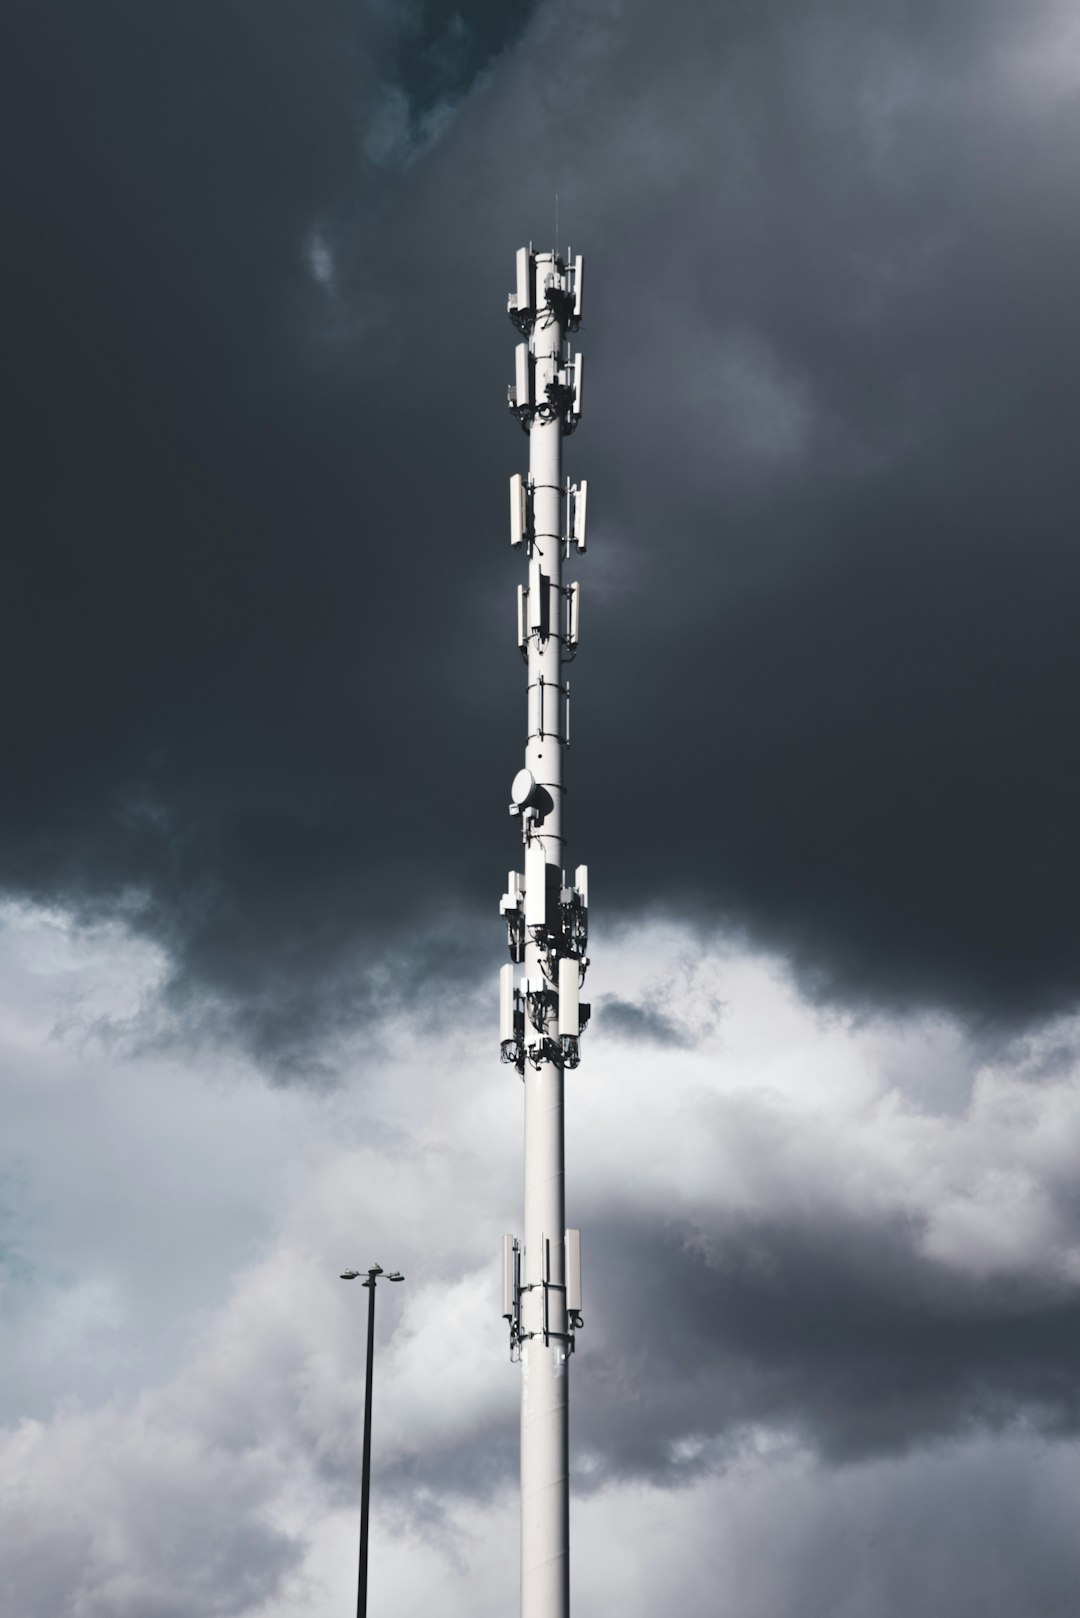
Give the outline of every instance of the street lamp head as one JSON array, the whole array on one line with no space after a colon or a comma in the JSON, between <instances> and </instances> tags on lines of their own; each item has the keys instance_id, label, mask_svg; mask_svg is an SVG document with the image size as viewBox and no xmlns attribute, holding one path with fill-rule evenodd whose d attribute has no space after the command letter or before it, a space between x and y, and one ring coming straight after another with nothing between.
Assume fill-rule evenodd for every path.
<instances>
[{"instance_id":1,"label":"street lamp head","mask_svg":"<svg viewBox=\"0 0 1080 1618\"><path fill-rule=\"evenodd\" d=\"M361 1272L355 1269L346 1270L340 1274L340 1279L351 1280L357 1279L366 1274L366 1278L361 1282L366 1288L373 1285L377 1277L384 1274L383 1268L376 1263L365 1272ZM393 1281L403 1281L405 1276L399 1271L394 1271L386 1275L386 1279Z\"/></svg>"}]
</instances>

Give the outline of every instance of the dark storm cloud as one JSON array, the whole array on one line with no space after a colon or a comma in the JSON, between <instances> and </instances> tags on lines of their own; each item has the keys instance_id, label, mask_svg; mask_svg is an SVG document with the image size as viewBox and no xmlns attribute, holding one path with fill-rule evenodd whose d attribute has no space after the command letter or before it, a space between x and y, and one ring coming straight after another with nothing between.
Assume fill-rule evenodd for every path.
<instances>
[{"instance_id":1,"label":"dark storm cloud","mask_svg":"<svg viewBox=\"0 0 1080 1618\"><path fill-rule=\"evenodd\" d=\"M394 48L387 63L367 147L371 157L387 162L415 160L445 129L461 100L475 81L517 37L535 8L535 0L471 0L464 8L438 0L427 5L389 2L373 8L389 25Z\"/></svg>"},{"instance_id":2,"label":"dark storm cloud","mask_svg":"<svg viewBox=\"0 0 1080 1618\"><path fill-rule=\"evenodd\" d=\"M1033 82L1041 11L995 5L624 8L617 21L578 5L570 55L560 7L516 11L301 6L64 6L55 2L16 13L7 151L17 155L9 398L17 406L4 679L10 702L1 873L9 890L96 913L119 910L169 951L172 1007L192 1023L234 1021L269 1064L299 1063L311 1038L396 993L411 939L430 939L424 962L462 972L491 952L499 869L515 857L502 806L520 742L521 679L511 636L513 565L504 550L504 476L523 461L524 441L501 412L513 336L500 315L514 246L546 230L556 186L570 231L590 249L590 400L572 468L592 479L597 526L585 569L587 639L576 685L572 858L604 857L599 901L609 917L649 902L740 927L790 953L824 993L1016 1020L1072 1001L1080 978L1076 931L1078 775L1070 739L1080 674L1069 608L1078 587L1068 335L1080 258L1075 194L1078 99ZM405 110L387 137L387 94Z\"/></svg>"},{"instance_id":3,"label":"dark storm cloud","mask_svg":"<svg viewBox=\"0 0 1080 1618\"><path fill-rule=\"evenodd\" d=\"M1071 1438L1080 1430L1080 1406L1072 1370L1080 1341L1080 1305L1068 1290L1035 1277L977 1278L938 1263L919 1252L919 1232L901 1219L851 1222L830 1231L814 1219L803 1230L786 1221L737 1218L651 1224L630 1214L590 1228L592 1313L603 1340L580 1364L579 1440L594 1454L597 1482L613 1474L649 1475L668 1482L720 1461L750 1428L788 1432L834 1463L899 1453L948 1438L1018 1427Z\"/></svg>"},{"instance_id":4,"label":"dark storm cloud","mask_svg":"<svg viewBox=\"0 0 1080 1618\"><path fill-rule=\"evenodd\" d=\"M433 780L445 718L429 700L436 680L421 649L439 636L439 552L434 555L432 598L416 586L442 496L433 490L408 532L407 474L423 446L386 387L397 357L376 286L368 298L356 288L365 263L375 263L381 191L359 150L379 93L377 69L399 70L392 28L367 25L363 9L284 7L39 8L20 19L18 92L11 110L25 167L18 196L14 597L19 615L6 642L10 786L4 804L3 878L13 890L98 911L118 909L165 945L176 965L172 1005L203 1020L229 1007L268 1058L292 1056L298 1030L356 1013L385 969L386 941L404 912L417 942L416 911L452 910L469 888L444 847L424 869L414 857L437 840L436 807L455 789L445 769ZM348 379L325 362L341 318L309 271L307 253L347 203L353 225L353 289L363 335L348 344ZM379 963L353 961L357 936L383 944Z\"/></svg>"},{"instance_id":5,"label":"dark storm cloud","mask_svg":"<svg viewBox=\"0 0 1080 1618\"><path fill-rule=\"evenodd\" d=\"M1079 582L1070 430L1077 392L1060 340L1071 329L1080 232L1062 152L1077 143L1078 98L1011 84L1008 68L1032 37L1008 33L1000 8L955 8L900 29L894 10L819 8L781 33L747 27L720 75L712 174L700 163L672 176L659 229L643 220L641 266L597 299L598 345L632 344L638 388L621 365L599 366L595 415L621 414L625 454L608 440L588 453L616 533L641 571L634 603L606 602L589 660L605 699L587 745L600 750L600 779L619 778L636 735L649 737L634 773L634 813L605 818L604 854L643 891L708 916L721 907L794 956L820 988L862 1000L938 1003L980 1016L1038 1014L1074 998L1080 965L1070 918L1080 877L1073 829L1080 806L1080 773L1067 740L1080 679L1070 608ZM708 70L693 71L686 40L680 83L703 117ZM698 19L693 43L710 68L719 57L718 22ZM690 143L675 119L655 136L681 156ZM664 50L658 40L649 71L663 84ZM649 860L641 854L638 826L649 827Z\"/></svg>"}]
</instances>

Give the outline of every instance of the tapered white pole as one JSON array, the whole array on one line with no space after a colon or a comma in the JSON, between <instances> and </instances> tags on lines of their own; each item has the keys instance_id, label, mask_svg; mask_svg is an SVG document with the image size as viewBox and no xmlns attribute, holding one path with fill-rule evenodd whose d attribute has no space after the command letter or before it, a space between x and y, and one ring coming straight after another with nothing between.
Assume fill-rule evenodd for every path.
<instances>
[{"instance_id":1,"label":"tapered white pole","mask_svg":"<svg viewBox=\"0 0 1080 1618\"><path fill-rule=\"evenodd\" d=\"M562 440L579 419L581 369L566 350L566 333L580 317L580 264L528 249L518 254L518 284L510 312L522 335L510 405L529 436L529 479L512 485L512 538L527 556L527 579L519 606L519 635L527 664L528 718L524 768L513 781L511 810L522 817L525 873L514 873L504 902L513 965L504 969L501 1021L502 1054L522 1075L524 1086L524 1237L506 1249L504 1312L511 1321L511 1342L521 1364L522 1618L569 1618L568 1381L578 1315L568 1307L564 1178L564 1089L566 1068L576 1066L583 1008L577 994L585 971L586 907L583 867L569 885L563 869L564 754L569 742L567 664L576 651L577 598L563 585L563 563L572 543L575 500L563 485ZM525 968L520 984L514 966Z\"/></svg>"}]
</instances>

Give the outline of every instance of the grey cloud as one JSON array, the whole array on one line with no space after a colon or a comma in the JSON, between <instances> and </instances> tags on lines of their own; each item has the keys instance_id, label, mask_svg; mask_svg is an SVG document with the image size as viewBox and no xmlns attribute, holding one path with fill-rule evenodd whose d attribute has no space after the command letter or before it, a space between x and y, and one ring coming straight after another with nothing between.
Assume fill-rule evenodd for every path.
<instances>
[{"instance_id":1,"label":"grey cloud","mask_svg":"<svg viewBox=\"0 0 1080 1618\"><path fill-rule=\"evenodd\" d=\"M1019 1440L950 1445L933 1457L865 1464L831 1473L784 1452L734 1458L720 1478L698 1483L661 1503L647 1490L619 1490L610 1502L610 1515L589 1504L590 1539L575 1547L575 1582L589 1607L611 1602L642 1613L664 1608L705 1617L731 1594L744 1618L787 1618L798 1613L829 1614L836 1618L895 1618L914 1610L940 1618L971 1612L1006 1618L1018 1613L1063 1614L1070 1611L1078 1557L1067 1523L1077 1466L1076 1452L1064 1446L1049 1454L1043 1445ZM601 1544L596 1543L599 1522L608 1529Z\"/></svg>"},{"instance_id":2,"label":"grey cloud","mask_svg":"<svg viewBox=\"0 0 1080 1618\"><path fill-rule=\"evenodd\" d=\"M1080 1305L1069 1293L1038 1278L976 1279L929 1259L919 1251L918 1231L900 1217L829 1225L731 1216L649 1221L629 1209L591 1222L590 1319L600 1339L580 1361L580 1441L595 1457L594 1483L629 1474L671 1484L721 1463L755 1427L787 1432L833 1463L900 1453L978 1432L1032 1429L1060 1439L1080 1432L1080 1410L1071 1370L1080 1340Z\"/></svg>"},{"instance_id":3,"label":"grey cloud","mask_svg":"<svg viewBox=\"0 0 1080 1618\"><path fill-rule=\"evenodd\" d=\"M6 1464L19 1467L19 1488L0 1525L7 1588L15 1610L32 1618L53 1618L78 1611L92 1618L185 1618L194 1610L214 1618L229 1618L254 1610L274 1596L301 1559L302 1544L267 1521L266 1510L279 1484L274 1467L258 1457L239 1460L221 1453L201 1435L175 1431L158 1421L116 1419L110 1412L89 1417L71 1416L56 1437L29 1426L7 1440Z\"/></svg>"},{"instance_id":4,"label":"grey cloud","mask_svg":"<svg viewBox=\"0 0 1080 1618\"><path fill-rule=\"evenodd\" d=\"M657 1005L626 1000L614 995L606 995L600 1003L598 1021L602 1031L617 1038L672 1048L688 1048L695 1043L694 1036L668 1015Z\"/></svg>"}]
</instances>

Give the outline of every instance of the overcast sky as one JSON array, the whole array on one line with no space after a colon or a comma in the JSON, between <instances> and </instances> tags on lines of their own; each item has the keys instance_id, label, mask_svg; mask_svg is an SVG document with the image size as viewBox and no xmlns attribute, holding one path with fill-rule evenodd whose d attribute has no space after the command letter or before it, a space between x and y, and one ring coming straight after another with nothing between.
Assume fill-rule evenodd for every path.
<instances>
[{"instance_id":1,"label":"overcast sky","mask_svg":"<svg viewBox=\"0 0 1080 1618\"><path fill-rule=\"evenodd\" d=\"M567 243L587 254L585 419L566 460L591 491L568 798L569 858L591 866L594 1019L569 1097L570 1218L582 1227L586 1322L573 1372L575 1608L725 1618L1040 1618L1076 1612L1080 1405L1080 705L1077 312L1080 265L1080 22L1068 0L532 0L12 0L2 53L6 316L4 790L0 798L1 1563L14 1572L13 1618L325 1618L348 1611L355 1571L364 1294L335 1280L345 1265L401 1265L407 1285L380 1292L372 1610L495 1618L517 1602L516 1397L496 1295L499 1240L520 1222L520 1091L496 1058L497 899L520 849L505 807L525 736L505 487L527 449L504 404L515 338L504 311L518 245Z\"/></svg>"}]
</instances>

